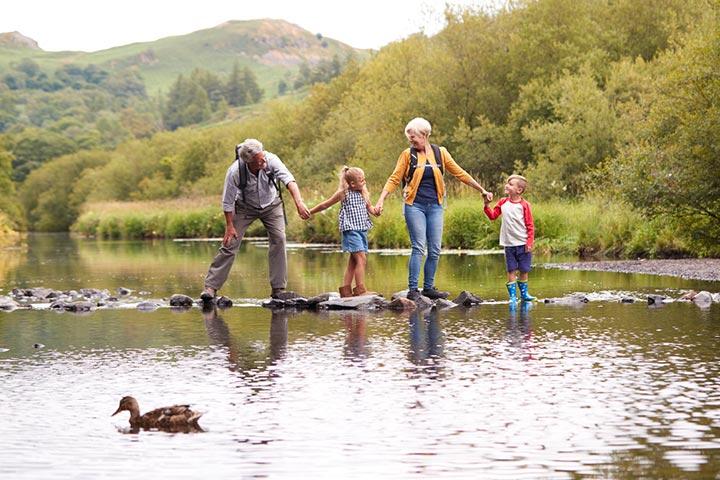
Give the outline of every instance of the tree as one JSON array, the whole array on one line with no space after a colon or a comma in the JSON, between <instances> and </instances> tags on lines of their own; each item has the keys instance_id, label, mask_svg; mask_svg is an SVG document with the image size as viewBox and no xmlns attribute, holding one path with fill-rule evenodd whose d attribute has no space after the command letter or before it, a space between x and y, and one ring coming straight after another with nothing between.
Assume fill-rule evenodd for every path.
<instances>
[{"instance_id":1,"label":"tree","mask_svg":"<svg viewBox=\"0 0 720 480\"><path fill-rule=\"evenodd\" d=\"M238 62L236 62L226 84L225 91L225 98L229 105L237 107L248 103L248 94Z\"/></svg>"},{"instance_id":2,"label":"tree","mask_svg":"<svg viewBox=\"0 0 720 480\"><path fill-rule=\"evenodd\" d=\"M243 71L243 75L242 82L246 92L247 92L247 98L249 103L255 103L259 102L262 97L264 92L258 85L256 76L249 67L245 67Z\"/></svg>"},{"instance_id":3,"label":"tree","mask_svg":"<svg viewBox=\"0 0 720 480\"><path fill-rule=\"evenodd\" d=\"M683 48L665 54L658 60L657 79L650 93L644 96L640 112L627 112L634 122L635 134L621 150L618 156L607 164L603 173L607 179L606 186L618 192L634 205L653 215L662 215L680 227L679 233L690 238L699 254L720 255L720 178L717 174L720 170L720 85L717 74L720 69L720 30L717 10L711 10L702 25L688 36Z\"/></svg>"}]
</instances>

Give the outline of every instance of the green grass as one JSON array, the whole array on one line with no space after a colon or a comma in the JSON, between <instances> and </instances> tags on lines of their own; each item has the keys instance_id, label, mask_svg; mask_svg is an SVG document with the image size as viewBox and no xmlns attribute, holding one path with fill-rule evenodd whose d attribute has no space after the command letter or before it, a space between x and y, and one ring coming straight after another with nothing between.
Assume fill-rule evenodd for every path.
<instances>
[{"instance_id":1,"label":"green grass","mask_svg":"<svg viewBox=\"0 0 720 480\"><path fill-rule=\"evenodd\" d=\"M543 253L557 253L596 257L660 257L689 255L689 249L667 224L661 221L649 222L641 215L622 204L597 198L583 200L540 202L532 205L536 228L536 251ZM72 228L73 232L104 238L183 238L222 237L224 230L224 219L215 198L203 198L148 202L114 202L89 204ZM450 200L446 211L443 244L445 248L474 249L490 249L499 248L498 242L501 219L492 222L484 215L482 203L474 196L460 196ZM288 239L309 243L339 243L340 235L337 226L337 206L314 216L311 220L304 222L297 215L291 200L287 199ZM398 198L391 198L386 202L383 216L373 219L374 227L369 234L370 245L376 248L405 248L410 245L402 213L402 204ZM260 222L255 222L245 236L263 236L265 232ZM314 205L318 201L311 200L307 204Z\"/></svg>"}]
</instances>

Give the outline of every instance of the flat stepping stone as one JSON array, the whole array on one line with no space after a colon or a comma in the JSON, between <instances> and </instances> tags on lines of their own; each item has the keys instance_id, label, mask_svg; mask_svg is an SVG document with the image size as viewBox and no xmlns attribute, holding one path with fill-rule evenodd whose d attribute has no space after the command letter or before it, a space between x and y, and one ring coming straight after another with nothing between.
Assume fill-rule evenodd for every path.
<instances>
[{"instance_id":1,"label":"flat stepping stone","mask_svg":"<svg viewBox=\"0 0 720 480\"><path fill-rule=\"evenodd\" d=\"M386 302L383 298L378 295L363 295L359 296L340 298L335 298L322 302L318 306L318 308L325 309L338 310L345 309L362 310L383 308Z\"/></svg>"}]
</instances>

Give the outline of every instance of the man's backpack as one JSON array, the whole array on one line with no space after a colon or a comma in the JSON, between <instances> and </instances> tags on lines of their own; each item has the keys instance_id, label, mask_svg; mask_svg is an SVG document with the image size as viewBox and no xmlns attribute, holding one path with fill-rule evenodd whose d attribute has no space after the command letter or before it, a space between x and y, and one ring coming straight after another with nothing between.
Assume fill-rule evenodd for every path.
<instances>
[{"instance_id":1,"label":"man's backpack","mask_svg":"<svg viewBox=\"0 0 720 480\"><path fill-rule=\"evenodd\" d=\"M242 197L242 201L245 202L244 190L247 184L247 173L248 173L245 162L241 157L239 153L241 144L238 144L235 149L236 156L236 160L238 163L238 181L237 186ZM286 225L288 224L287 215L285 209L284 201L282 195L282 191L275 177L274 172L265 170L269 183L277 190L282 206L284 219Z\"/></svg>"},{"instance_id":2,"label":"man's backpack","mask_svg":"<svg viewBox=\"0 0 720 480\"><path fill-rule=\"evenodd\" d=\"M235 149L236 157L235 159L238 163L238 182L236 185L240 192L244 202L244 189L247 184L247 171L245 161L240 157L239 152L241 144L238 144ZM282 196L281 191L275 177L274 172L265 170L269 183L276 188L282 202Z\"/></svg>"},{"instance_id":3,"label":"man's backpack","mask_svg":"<svg viewBox=\"0 0 720 480\"><path fill-rule=\"evenodd\" d=\"M413 177L418 163L417 151L414 147L410 147L410 160L407 173L402 182L403 187L409 183ZM443 161L439 146L431 143L431 147L433 151L436 162L441 174L445 173L444 172Z\"/></svg>"}]
</instances>

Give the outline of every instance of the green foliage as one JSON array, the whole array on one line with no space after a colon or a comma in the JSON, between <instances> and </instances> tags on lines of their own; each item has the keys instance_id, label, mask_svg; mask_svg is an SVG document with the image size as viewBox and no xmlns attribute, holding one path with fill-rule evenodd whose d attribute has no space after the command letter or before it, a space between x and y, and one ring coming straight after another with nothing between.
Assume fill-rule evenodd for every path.
<instances>
[{"instance_id":1,"label":"green foliage","mask_svg":"<svg viewBox=\"0 0 720 480\"><path fill-rule=\"evenodd\" d=\"M83 185L87 178L86 172L93 168L105 164L109 159L109 153L100 151L85 151L62 157L56 161L47 164L31 173L21 187L19 196L27 214L29 224L32 229L43 231L66 231L77 217L81 205L85 200Z\"/></svg>"},{"instance_id":2,"label":"green foliage","mask_svg":"<svg viewBox=\"0 0 720 480\"><path fill-rule=\"evenodd\" d=\"M640 109L628 114L635 122L636 135L621 150L619 155L607 164L603 173L608 185L634 205L642 209L652 216L665 216L680 228L680 237L689 242L702 255L720 255L720 179L717 174L720 169L720 146L717 141L720 136L720 83L716 75L720 67L720 52L718 19L716 10L700 27L690 34L683 47L667 53L660 58L657 67L659 74L651 91L643 97Z\"/></svg>"},{"instance_id":3,"label":"green foliage","mask_svg":"<svg viewBox=\"0 0 720 480\"><path fill-rule=\"evenodd\" d=\"M24 226L24 218L21 207L16 196L16 189L12 177L12 163L13 157L11 153L0 148L0 214L3 214L3 224L11 227L16 230Z\"/></svg>"}]
</instances>

